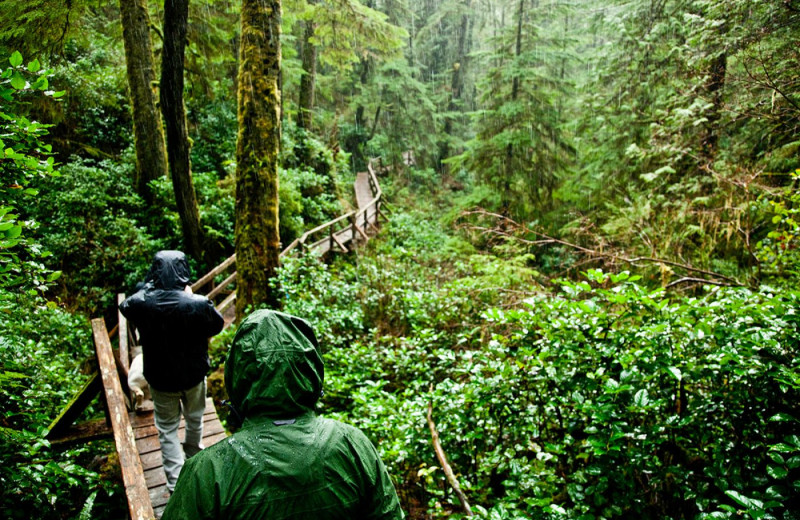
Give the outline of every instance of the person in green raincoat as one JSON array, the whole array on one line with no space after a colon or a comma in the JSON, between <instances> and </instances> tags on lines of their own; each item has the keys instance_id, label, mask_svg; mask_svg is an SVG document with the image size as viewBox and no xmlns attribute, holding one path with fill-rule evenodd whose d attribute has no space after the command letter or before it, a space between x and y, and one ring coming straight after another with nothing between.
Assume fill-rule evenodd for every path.
<instances>
[{"instance_id":1,"label":"person in green raincoat","mask_svg":"<svg viewBox=\"0 0 800 520\"><path fill-rule=\"evenodd\" d=\"M276 311L259 310L246 317L237 331L225 367L225 381L231 403L243 419L242 428L233 435L190 458L183 468L174 491L162 516L163 520L188 519L270 519L315 520L402 519L403 515L394 486L374 446L359 429L334 420L318 417L313 410L322 393L324 367L318 343L312 328L305 320Z\"/></svg>"}]
</instances>

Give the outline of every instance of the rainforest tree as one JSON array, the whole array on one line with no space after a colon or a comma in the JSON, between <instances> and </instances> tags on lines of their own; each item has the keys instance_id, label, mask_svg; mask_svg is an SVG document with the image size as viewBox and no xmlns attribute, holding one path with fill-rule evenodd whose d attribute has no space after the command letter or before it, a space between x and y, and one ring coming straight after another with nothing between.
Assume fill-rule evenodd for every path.
<instances>
[{"instance_id":1,"label":"rainforest tree","mask_svg":"<svg viewBox=\"0 0 800 520\"><path fill-rule=\"evenodd\" d=\"M279 231L278 194L278 156L280 149L281 115L281 93L279 80L281 65L281 0L244 0L242 6L238 85L238 120L236 190L236 224L237 288L236 311L239 319L250 305L278 305L277 289L269 285L278 267L281 248Z\"/></svg>"},{"instance_id":2,"label":"rainforest tree","mask_svg":"<svg viewBox=\"0 0 800 520\"><path fill-rule=\"evenodd\" d=\"M184 89L184 55L188 22L188 0L167 0L165 4L163 29L164 37L164 47L162 53L161 82L161 107L165 122L166 128L168 162L180 220L186 252L196 259L205 257L203 230L201 226L196 196L192 179L189 142L183 93Z\"/></svg>"},{"instance_id":3,"label":"rainforest tree","mask_svg":"<svg viewBox=\"0 0 800 520\"><path fill-rule=\"evenodd\" d=\"M167 172L167 160L161 115L157 107L158 103L157 93L154 89L155 81L155 67L152 52L152 48L147 0L121 0L120 9L126 57L127 73L133 117L134 142L137 160L135 185L138 192L149 204L153 200L148 184L153 180L165 176Z\"/></svg>"}]
</instances>

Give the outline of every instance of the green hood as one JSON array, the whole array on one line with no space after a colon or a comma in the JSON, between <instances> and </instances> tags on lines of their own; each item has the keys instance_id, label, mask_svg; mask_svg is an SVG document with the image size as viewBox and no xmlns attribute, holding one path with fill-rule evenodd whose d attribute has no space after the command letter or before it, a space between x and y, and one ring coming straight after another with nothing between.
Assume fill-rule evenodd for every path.
<instances>
[{"instance_id":1,"label":"green hood","mask_svg":"<svg viewBox=\"0 0 800 520\"><path fill-rule=\"evenodd\" d=\"M237 331L225 365L225 378L227 391L231 401L243 418L264 417L284 419L294 418L314 409L315 404L321 395L324 376L324 368L318 343L312 328L305 320L276 311L257 310L242 322Z\"/></svg>"}]
</instances>

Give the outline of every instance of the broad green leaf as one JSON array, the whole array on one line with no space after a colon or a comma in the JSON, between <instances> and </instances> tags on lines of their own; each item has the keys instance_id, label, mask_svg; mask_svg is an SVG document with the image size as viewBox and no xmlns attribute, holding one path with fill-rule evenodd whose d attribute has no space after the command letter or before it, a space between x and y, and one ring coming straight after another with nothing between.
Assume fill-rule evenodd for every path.
<instances>
[{"instance_id":1,"label":"broad green leaf","mask_svg":"<svg viewBox=\"0 0 800 520\"><path fill-rule=\"evenodd\" d=\"M20 236L22 231L22 227L19 225L15 225L7 231L6 232L6 238L8 239L12 239L16 238Z\"/></svg>"},{"instance_id":2,"label":"broad green leaf","mask_svg":"<svg viewBox=\"0 0 800 520\"><path fill-rule=\"evenodd\" d=\"M649 397L647 389L641 389L634 395L634 402L637 407L642 408L646 407L649 402Z\"/></svg>"},{"instance_id":3,"label":"broad green leaf","mask_svg":"<svg viewBox=\"0 0 800 520\"><path fill-rule=\"evenodd\" d=\"M764 503L758 500L749 498L735 490L728 490L724 493L735 501L740 505L749 509L756 508L762 508Z\"/></svg>"},{"instance_id":4,"label":"broad green leaf","mask_svg":"<svg viewBox=\"0 0 800 520\"><path fill-rule=\"evenodd\" d=\"M37 58L32 61L33 62L29 62L27 67L28 69L31 73L35 73L39 71L41 69L41 65Z\"/></svg>"},{"instance_id":5,"label":"broad green leaf","mask_svg":"<svg viewBox=\"0 0 800 520\"><path fill-rule=\"evenodd\" d=\"M21 65L23 61L23 57L19 51L15 51L11 56L9 59L9 63L14 67L17 67Z\"/></svg>"},{"instance_id":6,"label":"broad green leaf","mask_svg":"<svg viewBox=\"0 0 800 520\"><path fill-rule=\"evenodd\" d=\"M777 464L783 465L785 462L784 458L778 453L774 451L767 453L771 460L772 460Z\"/></svg>"},{"instance_id":7,"label":"broad green leaf","mask_svg":"<svg viewBox=\"0 0 800 520\"><path fill-rule=\"evenodd\" d=\"M672 376L679 381L683 380L682 379L682 373L680 369L676 367L672 366L671 366L667 368L667 369Z\"/></svg>"},{"instance_id":8,"label":"broad green leaf","mask_svg":"<svg viewBox=\"0 0 800 520\"><path fill-rule=\"evenodd\" d=\"M19 90L23 90L27 83L20 73L17 71L15 71L11 79L11 85L14 89Z\"/></svg>"},{"instance_id":9,"label":"broad green leaf","mask_svg":"<svg viewBox=\"0 0 800 520\"><path fill-rule=\"evenodd\" d=\"M776 466L770 465L767 469L767 473L773 478L780 480L785 478L788 474L788 470L781 466Z\"/></svg>"}]
</instances>

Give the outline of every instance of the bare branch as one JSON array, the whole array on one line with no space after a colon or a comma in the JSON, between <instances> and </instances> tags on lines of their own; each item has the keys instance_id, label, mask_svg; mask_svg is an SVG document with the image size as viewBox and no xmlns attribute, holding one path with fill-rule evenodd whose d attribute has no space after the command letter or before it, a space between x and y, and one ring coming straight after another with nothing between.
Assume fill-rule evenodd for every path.
<instances>
[{"instance_id":1,"label":"bare branch","mask_svg":"<svg viewBox=\"0 0 800 520\"><path fill-rule=\"evenodd\" d=\"M428 402L427 421L432 437L432 441L437 458L444 472L449 484L453 489L461 504L466 516L473 516L470 506L449 463L441 445L439 441L439 435L432 417L432 402Z\"/></svg>"},{"instance_id":2,"label":"bare branch","mask_svg":"<svg viewBox=\"0 0 800 520\"><path fill-rule=\"evenodd\" d=\"M738 286L735 284L733 284L700 278L688 277L684 277L667 284L665 288L670 288L678 285L684 283L700 283L710 285L729 287Z\"/></svg>"},{"instance_id":3,"label":"bare branch","mask_svg":"<svg viewBox=\"0 0 800 520\"><path fill-rule=\"evenodd\" d=\"M745 286L740 282L733 278L714 272L692 266L687 264L661 258L645 256L630 258L616 252L608 252L596 250L553 237L539 231L534 230L507 217L499 214L486 211L481 209L464 212L463 215L477 215L487 217L491 217L503 222L508 227L541 237L541 239L533 240L522 238L502 229L481 227L482 226L468 226L469 229L477 230L487 234L493 234L528 245L537 246L554 243L562 245L596 258L604 258L614 262L624 262L635 266L642 262L647 262L671 266L692 272L724 280L724 282L706 281L713 284L731 286Z\"/></svg>"}]
</instances>

